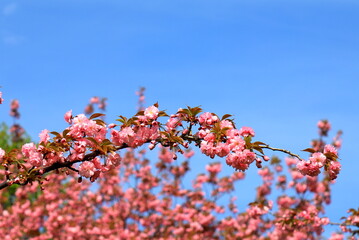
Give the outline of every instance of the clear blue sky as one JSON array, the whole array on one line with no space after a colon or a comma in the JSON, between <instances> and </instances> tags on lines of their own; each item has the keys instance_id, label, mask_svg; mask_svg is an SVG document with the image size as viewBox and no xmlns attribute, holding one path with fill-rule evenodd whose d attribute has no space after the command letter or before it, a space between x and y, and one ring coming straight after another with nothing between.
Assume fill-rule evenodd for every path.
<instances>
[{"instance_id":1,"label":"clear blue sky","mask_svg":"<svg viewBox=\"0 0 359 240\"><path fill-rule=\"evenodd\" d=\"M147 105L158 101L163 109L174 111L180 107L201 105L205 110L220 114L229 113L235 115L238 126L246 125L254 128L258 138L275 146L298 151L307 147L311 139L316 136L316 124L319 119L330 119L334 130L343 129L344 144L341 153L343 169L333 189L333 202L327 214L335 220L342 216L347 208L359 206L358 150L359 116L359 1L339 0L313 1L214 1L210 0L186 1L97 1L90 0L72 1L20 1L0 0L0 84L6 101L0 108L1 121L12 122L7 113L10 100L16 98L21 102L21 123L35 140L42 129L60 130L66 126L62 115L71 108L75 113L81 113L89 98L94 95L108 97L109 101L107 121L111 122L120 114L129 116L135 112L137 99L134 93L140 85L146 87ZM196 161L207 163L208 158L198 157ZM251 199L254 193L241 191Z\"/></svg>"}]
</instances>

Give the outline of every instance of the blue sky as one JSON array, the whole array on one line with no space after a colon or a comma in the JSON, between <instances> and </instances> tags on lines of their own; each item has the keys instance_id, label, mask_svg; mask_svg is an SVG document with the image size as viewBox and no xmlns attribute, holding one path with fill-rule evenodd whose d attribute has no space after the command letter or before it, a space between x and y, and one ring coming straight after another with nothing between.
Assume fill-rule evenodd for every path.
<instances>
[{"instance_id":1,"label":"blue sky","mask_svg":"<svg viewBox=\"0 0 359 240\"><path fill-rule=\"evenodd\" d=\"M147 105L158 101L163 110L175 111L180 107L201 105L205 110L222 114L229 113L234 115L238 126L250 126L254 128L258 139L277 147L287 148L296 152L307 147L311 139L316 137L316 124L319 119L330 119L334 130L344 130L344 140L341 155L343 169L333 189L333 199L328 215L336 219L344 215L346 208L359 206L358 150L359 94L359 2L346 0L335 1L136 1L20 1L0 0L0 83L5 100L4 105L0 107L0 115L3 121L12 122L7 113L10 100L16 98L20 100L21 123L35 140L42 129L60 130L66 126L62 115L71 108L76 113L81 113L89 98L95 95L109 98L107 121L112 122L119 114L129 116L135 112L137 99L134 93L141 85L146 87ZM207 164L208 158L198 157L196 161Z\"/></svg>"}]
</instances>

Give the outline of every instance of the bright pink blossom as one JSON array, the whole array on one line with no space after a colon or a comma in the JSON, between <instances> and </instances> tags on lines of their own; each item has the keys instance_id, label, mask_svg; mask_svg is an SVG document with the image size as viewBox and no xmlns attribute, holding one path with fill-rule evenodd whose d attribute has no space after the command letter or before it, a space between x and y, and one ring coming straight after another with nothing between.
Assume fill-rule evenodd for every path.
<instances>
[{"instance_id":1,"label":"bright pink blossom","mask_svg":"<svg viewBox=\"0 0 359 240\"><path fill-rule=\"evenodd\" d=\"M176 127L181 125L181 120L179 118L175 117L170 117L168 120L168 121L166 125L167 129L170 130L175 129Z\"/></svg>"},{"instance_id":2,"label":"bright pink blossom","mask_svg":"<svg viewBox=\"0 0 359 240\"><path fill-rule=\"evenodd\" d=\"M199 117L199 123L204 126L212 125L217 122L219 121L218 117L209 112L206 112L202 114Z\"/></svg>"},{"instance_id":3,"label":"bright pink blossom","mask_svg":"<svg viewBox=\"0 0 359 240\"><path fill-rule=\"evenodd\" d=\"M157 119L159 113L159 109L156 107L152 105L152 106L149 107L145 109L144 113L145 117L146 117L151 120L153 120Z\"/></svg>"},{"instance_id":4,"label":"bright pink blossom","mask_svg":"<svg viewBox=\"0 0 359 240\"><path fill-rule=\"evenodd\" d=\"M319 166L317 167L322 167L324 165L326 158L326 157L323 153L315 152L317 153L313 153L313 154L309 159L312 165L313 164Z\"/></svg>"},{"instance_id":5,"label":"bright pink blossom","mask_svg":"<svg viewBox=\"0 0 359 240\"><path fill-rule=\"evenodd\" d=\"M115 167L120 165L121 161L121 157L118 153L114 152L110 154L106 161L106 164L109 166L113 166Z\"/></svg>"},{"instance_id":6,"label":"bright pink blossom","mask_svg":"<svg viewBox=\"0 0 359 240\"><path fill-rule=\"evenodd\" d=\"M303 175L316 176L320 173L320 165L315 163L303 161L299 161L301 162L298 162L297 167L298 169Z\"/></svg>"},{"instance_id":7,"label":"bright pink blossom","mask_svg":"<svg viewBox=\"0 0 359 240\"><path fill-rule=\"evenodd\" d=\"M93 120L88 119L84 114L80 114L74 118L72 126L70 126L70 130L69 134L76 138L82 138L86 136L89 136L94 138L99 141L101 141L106 138L105 137L107 132L105 127L99 125Z\"/></svg>"},{"instance_id":8,"label":"bright pink blossom","mask_svg":"<svg viewBox=\"0 0 359 240\"><path fill-rule=\"evenodd\" d=\"M44 130L43 129L39 135L40 139L40 142L43 142L45 144L49 141L50 137L49 134L49 130L45 129Z\"/></svg>"},{"instance_id":9,"label":"bright pink blossom","mask_svg":"<svg viewBox=\"0 0 359 240\"><path fill-rule=\"evenodd\" d=\"M250 136L253 137L255 136L254 130L250 127L242 127L240 130L240 135L244 137Z\"/></svg>"},{"instance_id":10,"label":"bright pink blossom","mask_svg":"<svg viewBox=\"0 0 359 240\"><path fill-rule=\"evenodd\" d=\"M22 153L25 155L23 156L29 157L31 153L32 152L37 150L35 144L33 143L27 143L23 145L22 148Z\"/></svg>"},{"instance_id":11,"label":"bright pink blossom","mask_svg":"<svg viewBox=\"0 0 359 240\"><path fill-rule=\"evenodd\" d=\"M330 163L328 171L330 179L333 180L337 178L337 176L339 173L341 169L341 165L340 162L336 161L334 161L330 162Z\"/></svg>"},{"instance_id":12,"label":"bright pink blossom","mask_svg":"<svg viewBox=\"0 0 359 240\"><path fill-rule=\"evenodd\" d=\"M228 155L230 153L230 149L228 145L229 144L223 143L219 142L221 143L217 143L215 150L216 154L220 157L224 157Z\"/></svg>"},{"instance_id":13,"label":"bright pink blossom","mask_svg":"<svg viewBox=\"0 0 359 240\"><path fill-rule=\"evenodd\" d=\"M65 113L64 118L67 123L71 124L72 122L72 110L69 110L69 111Z\"/></svg>"},{"instance_id":14,"label":"bright pink blossom","mask_svg":"<svg viewBox=\"0 0 359 240\"><path fill-rule=\"evenodd\" d=\"M324 149L324 153L331 153L337 156L338 154L337 149L332 145L328 144L326 145L325 145Z\"/></svg>"},{"instance_id":15,"label":"bright pink blossom","mask_svg":"<svg viewBox=\"0 0 359 240\"><path fill-rule=\"evenodd\" d=\"M200 148L202 152L203 153L208 156L212 158L214 158L214 157L216 153L216 148L212 142L203 141L201 142L201 146Z\"/></svg>"},{"instance_id":16,"label":"bright pink blossom","mask_svg":"<svg viewBox=\"0 0 359 240\"><path fill-rule=\"evenodd\" d=\"M228 120L223 120L220 122L220 126L223 130L223 128L233 129L234 127L232 122Z\"/></svg>"},{"instance_id":17,"label":"bright pink blossom","mask_svg":"<svg viewBox=\"0 0 359 240\"><path fill-rule=\"evenodd\" d=\"M88 178L92 177L95 173L96 169L94 163L87 161L81 163L78 169L79 170L79 174L84 177Z\"/></svg>"},{"instance_id":18,"label":"bright pink blossom","mask_svg":"<svg viewBox=\"0 0 359 240\"><path fill-rule=\"evenodd\" d=\"M22 151L23 155L27 158L27 162L28 162L33 166L38 167L42 165L43 163L43 158L41 153L39 152L34 143L27 143L22 146Z\"/></svg>"}]
</instances>

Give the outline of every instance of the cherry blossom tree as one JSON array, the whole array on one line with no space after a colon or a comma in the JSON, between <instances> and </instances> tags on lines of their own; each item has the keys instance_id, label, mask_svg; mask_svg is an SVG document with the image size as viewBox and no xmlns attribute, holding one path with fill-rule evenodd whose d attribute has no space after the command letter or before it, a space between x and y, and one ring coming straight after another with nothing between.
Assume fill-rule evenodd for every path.
<instances>
[{"instance_id":1,"label":"cherry blossom tree","mask_svg":"<svg viewBox=\"0 0 359 240\"><path fill-rule=\"evenodd\" d=\"M359 226L359 209L349 209L349 215L340 222L334 222L325 216L325 206L330 203L331 186L341 170L338 154L341 145L341 131L336 135L331 143L326 142L331 127L329 122L324 120L318 122L319 136L306 151L311 156L306 160L288 150L277 148L255 139L255 131L249 127L237 127L231 115L219 116L215 113L205 112L199 107L181 108L173 114L162 111L157 103L144 108L144 88L138 92L139 98L139 112L130 118L121 115L114 123L105 123L102 113L93 113L97 105L100 110L105 110L106 98L93 97L84 112L89 115L67 112L64 117L69 126L61 132L42 130L38 144L29 142L13 149L0 148L1 173L1 194L2 210L0 216L0 235L2 239L319 239L323 233L323 227L329 224L338 226L338 232L332 234L330 239L356 238ZM262 181L252 201L244 211L239 211L235 195L237 182L244 180L246 169L257 166ZM219 157L224 161L209 163L192 181L192 186L183 183L190 170L194 152L190 147L198 147L202 153L210 158ZM154 162L146 157L146 149L158 149L158 159ZM11 103L11 116L19 118L19 101ZM279 151L289 155L284 161L274 156L268 157L270 151ZM232 174L224 175L221 168L224 163L234 168ZM9 204L9 196L5 192L17 185L12 194L14 200ZM226 204L220 203L220 198L228 198ZM274 190L280 193L273 195ZM21 139L21 135L13 141Z\"/></svg>"}]
</instances>

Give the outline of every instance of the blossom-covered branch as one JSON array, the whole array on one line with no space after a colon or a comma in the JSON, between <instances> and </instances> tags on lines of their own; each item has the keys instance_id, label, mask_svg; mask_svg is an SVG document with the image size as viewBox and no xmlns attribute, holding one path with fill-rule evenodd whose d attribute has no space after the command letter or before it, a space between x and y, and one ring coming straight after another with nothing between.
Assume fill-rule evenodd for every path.
<instances>
[{"instance_id":1,"label":"blossom-covered branch","mask_svg":"<svg viewBox=\"0 0 359 240\"><path fill-rule=\"evenodd\" d=\"M202 109L198 107L179 109L175 114L169 115L165 112L158 109L158 104L154 104L130 118L122 116L118 119L119 124L106 124L101 118L104 114L96 113L88 118L83 114L73 116L71 110L65 114L65 120L71 125L60 133L43 130L40 134L40 144L28 143L20 148L7 153L0 149L0 160L3 167L7 169L5 173L7 178L0 186L0 190L15 183L22 185L36 181L42 182L43 175L53 170L65 171L70 167L78 170L80 176L90 178L93 182L103 173L120 164L121 158L119 150L125 148L136 148L146 143L150 149L154 149L157 145L170 148L174 159L193 143L201 149L202 153L212 158L216 156L225 158L227 164L236 170L245 171L254 161L257 167L262 168L262 160L268 161L268 157L264 153L265 149L283 152L302 160L299 156L287 150L272 147L260 141L252 141L255 135L253 129L249 127L236 128L233 120L229 114L220 117L214 113L206 112L202 113ZM305 175L317 176L322 168L329 173L330 179L335 179L340 169L336 148L330 145L326 145L323 152L317 152L313 149L305 149L313 153L311 158L307 161L298 161L297 168ZM162 123L160 118L167 118L166 123ZM73 165L77 163L81 163L77 168Z\"/></svg>"}]
</instances>

